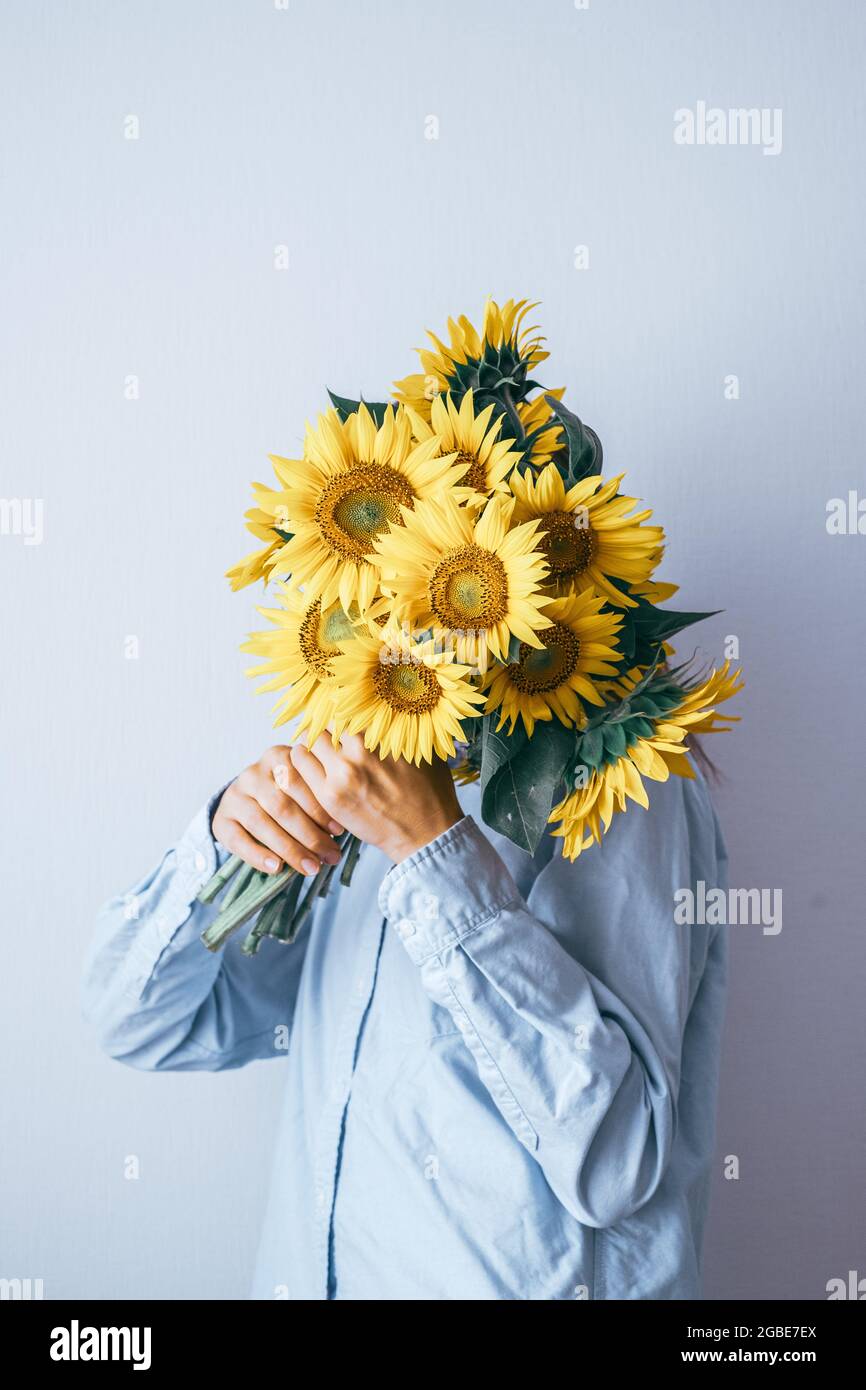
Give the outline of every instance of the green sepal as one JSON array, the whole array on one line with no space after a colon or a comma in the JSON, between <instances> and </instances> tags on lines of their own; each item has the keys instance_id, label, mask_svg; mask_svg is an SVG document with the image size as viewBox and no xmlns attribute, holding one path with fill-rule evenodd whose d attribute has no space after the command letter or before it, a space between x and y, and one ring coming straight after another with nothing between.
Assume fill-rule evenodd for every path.
<instances>
[{"instance_id":1,"label":"green sepal","mask_svg":"<svg viewBox=\"0 0 866 1390\"><path fill-rule=\"evenodd\" d=\"M627 748L626 732L623 723L619 721L612 721L602 727L605 754L610 759L614 761L625 755Z\"/></svg>"},{"instance_id":2,"label":"green sepal","mask_svg":"<svg viewBox=\"0 0 866 1390\"><path fill-rule=\"evenodd\" d=\"M630 720L630 731L643 739L648 739L653 737L655 732L654 727L650 720L639 715L633 715Z\"/></svg>"},{"instance_id":3,"label":"green sepal","mask_svg":"<svg viewBox=\"0 0 866 1390\"><path fill-rule=\"evenodd\" d=\"M588 728L579 739L577 747L577 761L585 765L595 771L600 767L604 751L604 742L601 727Z\"/></svg>"}]
</instances>

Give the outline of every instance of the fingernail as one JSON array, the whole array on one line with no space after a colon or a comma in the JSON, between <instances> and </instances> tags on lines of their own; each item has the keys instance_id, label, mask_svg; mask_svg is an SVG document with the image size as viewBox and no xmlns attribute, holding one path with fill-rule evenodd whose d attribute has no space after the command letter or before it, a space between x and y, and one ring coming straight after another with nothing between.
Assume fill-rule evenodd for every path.
<instances>
[{"instance_id":1,"label":"fingernail","mask_svg":"<svg viewBox=\"0 0 866 1390\"><path fill-rule=\"evenodd\" d=\"M273 872L279 868L279 860L274 857L269 857L264 860L266 870Z\"/></svg>"},{"instance_id":2,"label":"fingernail","mask_svg":"<svg viewBox=\"0 0 866 1390\"><path fill-rule=\"evenodd\" d=\"M330 849L323 852L323 858L328 864L335 865L340 862L342 856L338 848Z\"/></svg>"},{"instance_id":3,"label":"fingernail","mask_svg":"<svg viewBox=\"0 0 866 1390\"><path fill-rule=\"evenodd\" d=\"M344 833L344 827L335 821L333 820L329 820L328 825L329 830L335 835Z\"/></svg>"},{"instance_id":4,"label":"fingernail","mask_svg":"<svg viewBox=\"0 0 866 1390\"><path fill-rule=\"evenodd\" d=\"M304 858L301 862L301 867L306 875L313 875L319 872L319 865L317 861L311 858Z\"/></svg>"}]
</instances>

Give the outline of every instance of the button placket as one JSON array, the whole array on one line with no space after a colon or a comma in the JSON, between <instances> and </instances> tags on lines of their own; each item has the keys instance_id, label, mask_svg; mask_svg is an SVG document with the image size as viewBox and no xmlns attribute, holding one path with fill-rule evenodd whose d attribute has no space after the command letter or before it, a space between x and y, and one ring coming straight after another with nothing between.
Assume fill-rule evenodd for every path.
<instances>
[{"instance_id":1,"label":"button placket","mask_svg":"<svg viewBox=\"0 0 866 1390\"><path fill-rule=\"evenodd\" d=\"M351 1099L351 1088L358 1048L358 1042L374 989L385 923L379 919L378 935L372 938L372 948L368 961L356 978L354 989L346 996L349 1004L335 1054L332 1076L327 1092L328 1101L315 1166L316 1174L327 1174L327 1182L320 1176L315 1181L316 1224L319 1250L324 1265L326 1291L331 1286L330 1247L334 1207L339 1176L341 1142L345 1115Z\"/></svg>"}]
</instances>

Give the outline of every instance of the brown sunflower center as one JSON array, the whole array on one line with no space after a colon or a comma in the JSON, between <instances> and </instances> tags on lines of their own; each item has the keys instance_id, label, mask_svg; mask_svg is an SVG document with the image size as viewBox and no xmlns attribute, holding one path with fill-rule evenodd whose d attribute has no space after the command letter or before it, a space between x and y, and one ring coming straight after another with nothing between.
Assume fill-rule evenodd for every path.
<instances>
[{"instance_id":1,"label":"brown sunflower center","mask_svg":"<svg viewBox=\"0 0 866 1390\"><path fill-rule=\"evenodd\" d=\"M595 535L589 526L581 523L584 513L551 512L543 516L539 545L548 561L552 578L568 577L580 574L587 569L594 557L596 546Z\"/></svg>"},{"instance_id":2,"label":"brown sunflower center","mask_svg":"<svg viewBox=\"0 0 866 1390\"><path fill-rule=\"evenodd\" d=\"M317 598L307 609L299 628L298 639L301 653L308 667L322 679L331 676L329 659L340 651L338 644L354 637L354 630L352 624L339 603L332 604L322 614L321 601Z\"/></svg>"},{"instance_id":3,"label":"brown sunflower center","mask_svg":"<svg viewBox=\"0 0 866 1390\"><path fill-rule=\"evenodd\" d=\"M478 546L470 545L450 553L437 565L429 582L429 594L432 611L443 627L454 630L490 627L504 617L508 606L508 583L505 568L498 556Z\"/></svg>"},{"instance_id":4,"label":"brown sunflower center","mask_svg":"<svg viewBox=\"0 0 866 1390\"><path fill-rule=\"evenodd\" d=\"M535 694L553 691L564 683L575 672L580 654L580 641L565 624L554 623L553 627L543 631L545 647L537 650L526 643L520 645L518 662L508 665L507 672L511 683L523 694Z\"/></svg>"},{"instance_id":5,"label":"brown sunflower center","mask_svg":"<svg viewBox=\"0 0 866 1390\"><path fill-rule=\"evenodd\" d=\"M315 517L320 534L330 547L344 559L362 561L371 553L374 539L392 524L401 524L400 505L413 506L415 497L412 487L404 475L386 465L371 463L358 465L332 478L318 500Z\"/></svg>"},{"instance_id":6,"label":"brown sunflower center","mask_svg":"<svg viewBox=\"0 0 866 1390\"><path fill-rule=\"evenodd\" d=\"M377 696L397 712L420 714L431 711L438 705L441 695L441 689L434 671L421 662L410 661L397 663L380 663L373 673L373 683Z\"/></svg>"},{"instance_id":7,"label":"brown sunflower center","mask_svg":"<svg viewBox=\"0 0 866 1390\"><path fill-rule=\"evenodd\" d=\"M486 465L475 455L461 450L456 456L455 465L469 464L467 470L459 480L459 485L463 487L470 487L479 492L485 493L489 489Z\"/></svg>"}]
</instances>

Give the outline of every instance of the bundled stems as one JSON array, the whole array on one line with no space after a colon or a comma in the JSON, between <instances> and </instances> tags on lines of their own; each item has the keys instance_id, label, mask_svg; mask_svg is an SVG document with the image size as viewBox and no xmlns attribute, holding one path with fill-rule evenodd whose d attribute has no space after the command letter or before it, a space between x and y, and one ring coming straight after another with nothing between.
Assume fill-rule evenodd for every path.
<instances>
[{"instance_id":1,"label":"bundled stems","mask_svg":"<svg viewBox=\"0 0 866 1390\"><path fill-rule=\"evenodd\" d=\"M326 896L338 865L323 865L315 876L308 878L288 867L276 874L265 874L233 855L213 876L198 895L198 901L208 906L225 888L225 893L216 916L201 935L201 940L210 951L218 951L233 934L254 917L255 921L241 947L243 954L254 955L266 935L284 945L293 942L317 898ZM345 858L339 880L341 885L349 886L360 853L361 841L347 832L338 842Z\"/></svg>"},{"instance_id":2,"label":"bundled stems","mask_svg":"<svg viewBox=\"0 0 866 1390\"><path fill-rule=\"evenodd\" d=\"M260 881L237 899L225 912L221 911L216 918L202 934L201 940L212 951L219 950L233 933L271 900L280 894L295 874L295 870L287 868L274 875L257 875Z\"/></svg>"}]
</instances>

